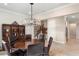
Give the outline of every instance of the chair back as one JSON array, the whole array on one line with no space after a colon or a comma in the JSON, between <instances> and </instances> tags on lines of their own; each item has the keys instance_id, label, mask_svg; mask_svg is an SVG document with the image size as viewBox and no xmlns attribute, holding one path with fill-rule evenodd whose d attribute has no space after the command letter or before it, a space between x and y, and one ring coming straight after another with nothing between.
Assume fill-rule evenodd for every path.
<instances>
[{"instance_id":1,"label":"chair back","mask_svg":"<svg viewBox=\"0 0 79 59\"><path fill-rule=\"evenodd\" d=\"M31 34L27 34L29 35L26 35L26 40L31 41L32 37Z\"/></svg>"},{"instance_id":2,"label":"chair back","mask_svg":"<svg viewBox=\"0 0 79 59\"><path fill-rule=\"evenodd\" d=\"M5 42L2 42L3 45L5 50L9 55L11 51L11 49L9 43L4 41Z\"/></svg>"},{"instance_id":3,"label":"chair back","mask_svg":"<svg viewBox=\"0 0 79 59\"><path fill-rule=\"evenodd\" d=\"M50 37L48 45L48 53L52 44L53 39L54 38Z\"/></svg>"},{"instance_id":4,"label":"chair back","mask_svg":"<svg viewBox=\"0 0 79 59\"><path fill-rule=\"evenodd\" d=\"M30 56L40 56L43 52L43 46L40 44L33 44L35 45L30 45L28 46L27 55Z\"/></svg>"}]
</instances>

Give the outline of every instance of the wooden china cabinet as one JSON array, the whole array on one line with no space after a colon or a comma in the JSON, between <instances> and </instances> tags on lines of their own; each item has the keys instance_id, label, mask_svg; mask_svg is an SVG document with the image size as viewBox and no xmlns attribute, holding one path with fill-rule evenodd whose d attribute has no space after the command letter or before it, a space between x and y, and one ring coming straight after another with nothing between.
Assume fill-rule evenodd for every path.
<instances>
[{"instance_id":1,"label":"wooden china cabinet","mask_svg":"<svg viewBox=\"0 0 79 59\"><path fill-rule=\"evenodd\" d=\"M17 22L12 23L14 24L2 24L2 39L7 42L9 41L12 47L14 47L14 44L18 41L24 41L25 39L25 27L26 26L17 24Z\"/></svg>"}]
</instances>

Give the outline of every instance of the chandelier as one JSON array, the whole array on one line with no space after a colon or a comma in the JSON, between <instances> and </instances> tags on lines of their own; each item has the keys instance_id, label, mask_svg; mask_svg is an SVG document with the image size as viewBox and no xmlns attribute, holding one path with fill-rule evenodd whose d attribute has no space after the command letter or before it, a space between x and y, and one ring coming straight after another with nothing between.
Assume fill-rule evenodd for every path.
<instances>
[{"instance_id":1,"label":"chandelier","mask_svg":"<svg viewBox=\"0 0 79 59\"><path fill-rule=\"evenodd\" d=\"M27 22L27 25L38 25L39 21L37 21L37 20L33 18L33 7L34 3L30 3L31 8L30 13L30 19L29 20L27 19L29 21L25 21Z\"/></svg>"}]
</instances>

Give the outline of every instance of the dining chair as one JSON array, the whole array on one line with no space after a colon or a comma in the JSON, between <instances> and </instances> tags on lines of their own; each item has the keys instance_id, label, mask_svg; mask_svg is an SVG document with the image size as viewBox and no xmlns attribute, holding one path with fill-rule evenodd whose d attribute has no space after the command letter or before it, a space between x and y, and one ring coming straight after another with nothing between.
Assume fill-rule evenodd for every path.
<instances>
[{"instance_id":1,"label":"dining chair","mask_svg":"<svg viewBox=\"0 0 79 59\"><path fill-rule=\"evenodd\" d=\"M27 56L42 56L43 52L43 46L40 44L32 44L34 45L29 45L27 51Z\"/></svg>"},{"instance_id":2,"label":"dining chair","mask_svg":"<svg viewBox=\"0 0 79 59\"><path fill-rule=\"evenodd\" d=\"M4 43L4 40L2 43L4 47L5 50L9 56L24 56L24 54L26 51L26 50L15 48L11 48L9 43L7 42Z\"/></svg>"},{"instance_id":3,"label":"dining chair","mask_svg":"<svg viewBox=\"0 0 79 59\"><path fill-rule=\"evenodd\" d=\"M53 38L51 36L49 39L48 46L43 48L43 52L44 54L42 55L47 55L48 57L50 49L50 48L52 44Z\"/></svg>"},{"instance_id":4,"label":"dining chair","mask_svg":"<svg viewBox=\"0 0 79 59\"><path fill-rule=\"evenodd\" d=\"M9 56L11 52L10 44L9 46L8 42L6 42L3 40L2 39L2 44L4 48L4 49L7 53Z\"/></svg>"}]
</instances>

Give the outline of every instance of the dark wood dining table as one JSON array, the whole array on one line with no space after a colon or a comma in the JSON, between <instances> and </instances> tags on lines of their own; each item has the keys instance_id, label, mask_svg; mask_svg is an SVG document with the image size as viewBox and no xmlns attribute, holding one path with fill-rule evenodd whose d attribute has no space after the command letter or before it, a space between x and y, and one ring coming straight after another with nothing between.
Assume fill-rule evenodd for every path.
<instances>
[{"instance_id":1,"label":"dark wood dining table","mask_svg":"<svg viewBox=\"0 0 79 59\"><path fill-rule=\"evenodd\" d=\"M11 47L11 52L13 52L19 49L26 50L24 49L28 49L28 46L31 45L40 43L39 40L34 39L31 41L17 41L14 45L14 47Z\"/></svg>"},{"instance_id":2,"label":"dark wood dining table","mask_svg":"<svg viewBox=\"0 0 79 59\"><path fill-rule=\"evenodd\" d=\"M34 39L31 41L19 41L15 44L15 48L12 48L11 51L12 52L16 51L20 49L20 50L24 51L28 50L28 46L30 45L39 44L43 44L43 42L38 41L40 40ZM47 46L47 43L44 45ZM46 42L47 42L47 41L46 40Z\"/></svg>"},{"instance_id":3,"label":"dark wood dining table","mask_svg":"<svg viewBox=\"0 0 79 59\"><path fill-rule=\"evenodd\" d=\"M34 39L30 41L19 41L13 46L16 48L26 48L27 49L29 45L38 44L38 43L43 44L43 42L38 41L40 40ZM47 46L47 42L45 40L45 46Z\"/></svg>"}]
</instances>

